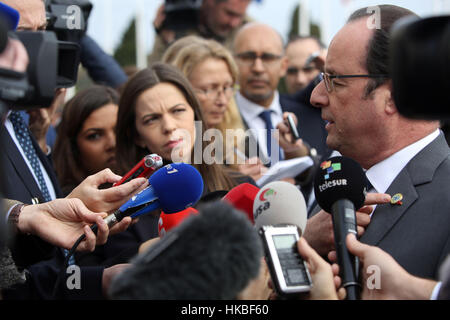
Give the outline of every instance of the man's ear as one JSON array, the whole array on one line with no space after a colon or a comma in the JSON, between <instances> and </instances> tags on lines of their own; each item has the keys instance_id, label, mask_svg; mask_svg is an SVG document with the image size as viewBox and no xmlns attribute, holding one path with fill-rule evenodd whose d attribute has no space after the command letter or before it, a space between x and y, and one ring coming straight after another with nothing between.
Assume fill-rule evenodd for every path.
<instances>
[{"instance_id":1,"label":"man's ear","mask_svg":"<svg viewBox=\"0 0 450 320\"><path fill-rule=\"evenodd\" d=\"M393 96L392 81L388 81L387 83L382 86L384 90L383 91L383 97L385 105L385 112L389 115L391 115L399 112L395 104L394 98Z\"/></svg>"},{"instance_id":2,"label":"man's ear","mask_svg":"<svg viewBox=\"0 0 450 320\"><path fill-rule=\"evenodd\" d=\"M288 67L288 58L285 56L284 55L281 61L280 72L280 79L286 76Z\"/></svg>"}]
</instances>

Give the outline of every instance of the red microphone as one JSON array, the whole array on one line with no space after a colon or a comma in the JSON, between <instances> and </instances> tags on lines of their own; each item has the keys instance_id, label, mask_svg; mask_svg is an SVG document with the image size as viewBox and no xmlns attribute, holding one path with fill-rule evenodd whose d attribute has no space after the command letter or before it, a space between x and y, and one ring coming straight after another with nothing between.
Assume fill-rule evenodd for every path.
<instances>
[{"instance_id":1,"label":"red microphone","mask_svg":"<svg viewBox=\"0 0 450 320\"><path fill-rule=\"evenodd\" d=\"M160 218L158 224L158 232L160 237L162 238L166 233L180 224L187 218L191 216L192 215L197 215L198 211L191 207L180 212L171 214L167 214L163 212L161 212Z\"/></svg>"},{"instance_id":2,"label":"red microphone","mask_svg":"<svg viewBox=\"0 0 450 320\"><path fill-rule=\"evenodd\" d=\"M250 221L254 224L253 204L257 194L260 190L259 188L249 183L245 183L238 186L234 188L229 192L227 194L222 200L227 202L235 208L244 212L247 216Z\"/></svg>"},{"instance_id":3,"label":"red microphone","mask_svg":"<svg viewBox=\"0 0 450 320\"><path fill-rule=\"evenodd\" d=\"M132 169L118 182L113 185L114 187L119 185L124 184L136 178L143 177L148 179L153 172L162 167L163 163L162 157L156 154L152 154L146 156Z\"/></svg>"}]
</instances>

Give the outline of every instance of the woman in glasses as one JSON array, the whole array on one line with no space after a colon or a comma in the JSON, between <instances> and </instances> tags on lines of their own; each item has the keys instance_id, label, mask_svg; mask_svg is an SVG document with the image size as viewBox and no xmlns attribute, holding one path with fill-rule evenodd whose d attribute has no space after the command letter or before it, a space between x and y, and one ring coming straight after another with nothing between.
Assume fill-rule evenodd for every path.
<instances>
[{"instance_id":1,"label":"woman in glasses","mask_svg":"<svg viewBox=\"0 0 450 320\"><path fill-rule=\"evenodd\" d=\"M203 39L195 36L188 36L177 41L167 50L163 58L163 62L171 64L177 67L187 77L195 91L197 98L200 103L201 110L208 129L218 129L221 133L224 140L224 154L226 163L234 167L237 162L235 158L235 149L244 152L244 143L243 134L227 135L227 131L237 133L237 130L245 130L238 108L234 100L235 84L237 80L238 70L237 66L231 54L226 48L216 41Z\"/></svg>"},{"instance_id":2,"label":"woman in glasses","mask_svg":"<svg viewBox=\"0 0 450 320\"><path fill-rule=\"evenodd\" d=\"M229 190L243 182L249 182L241 175L235 174L214 161L206 158L208 154L205 150L210 143L204 139L204 133L207 128L199 103L192 87L189 82L178 69L167 64L157 63L141 71L129 80L123 91L119 106L119 112L116 132L117 140L117 157L120 173L125 173L129 170L147 154L155 153L161 156L166 164L174 162L185 162L194 164L201 174L204 181L206 192L211 192L221 190Z\"/></svg>"}]
</instances>

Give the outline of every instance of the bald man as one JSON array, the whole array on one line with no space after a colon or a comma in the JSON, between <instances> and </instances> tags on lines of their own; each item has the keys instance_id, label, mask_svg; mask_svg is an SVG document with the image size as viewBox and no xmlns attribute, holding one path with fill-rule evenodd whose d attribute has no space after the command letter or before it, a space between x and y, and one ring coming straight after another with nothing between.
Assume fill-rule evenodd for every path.
<instances>
[{"instance_id":1,"label":"bald man","mask_svg":"<svg viewBox=\"0 0 450 320\"><path fill-rule=\"evenodd\" d=\"M271 27L261 23L249 23L239 30L234 43L234 52L240 72L238 81L241 88L236 95L236 101L244 121L249 129L254 129L256 134L253 138L257 141L261 158L273 158L278 156L272 142L269 149L267 143L269 139L267 134L269 126L280 131L280 140L275 142L281 146L282 150L279 158L288 159L308 155L311 149L319 150L319 157L326 148L325 143L324 123L320 117L320 113L315 109L280 95L277 90L280 79L286 74L288 64L284 49L283 38ZM285 134L290 132L285 122L287 113L294 114L298 121L296 126L303 143L294 144Z\"/></svg>"}]
</instances>

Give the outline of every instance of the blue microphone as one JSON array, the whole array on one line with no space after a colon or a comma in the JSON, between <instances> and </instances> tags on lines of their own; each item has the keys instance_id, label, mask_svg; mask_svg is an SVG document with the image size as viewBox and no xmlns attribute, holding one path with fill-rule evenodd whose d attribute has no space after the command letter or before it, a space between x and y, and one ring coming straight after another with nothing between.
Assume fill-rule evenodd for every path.
<instances>
[{"instance_id":1,"label":"blue microphone","mask_svg":"<svg viewBox=\"0 0 450 320\"><path fill-rule=\"evenodd\" d=\"M156 171L149 179L150 186L131 198L115 212L104 219L109 228L119 222L125 217L130 216L133 218L149 213L160 208L166 213L176 213L181 211L196 204L202 195L204 186L203 180L197 169L190 165L182 163L177 164L170 164ZM85 238L85 234L80 236L66 256L62 270L58 277L54 287L53 296L55 296L59 287L70 258L74 253L79 245ZM94 224L90 229L97 234L98 225Z\"/></svg>"},{"instance_id":2,"label":"blue microphone","mask_svg":"<svg viewBox=\"0 0 450 320\"><path fill-rule=\"evenodd\" d=\"M2 3L0 3L0 17L5 20L8 26L9 30L15 30L17 27L20 19L20 15L18 11L11 7Z\"/></svg>"},{"instance_id":3,"label":"blue microphone","mask_svg":"<svg viewBox=\"0 0 450 320\"><path fill-rule=\"evenodd\" d=\"M135 218L153 211L157 209L161 209L166 213L177 213L195 205L202 196L204 185L203 180L198 170L189 164L179 163L168 165L156 171L149 179L150 186L134 196L117 210L117 211L105 218L107 225L111 227L122 220L125 217L129 216ZM95 225L91 229L95 232L97 226Z\"/></svg>"}]
</instances>

